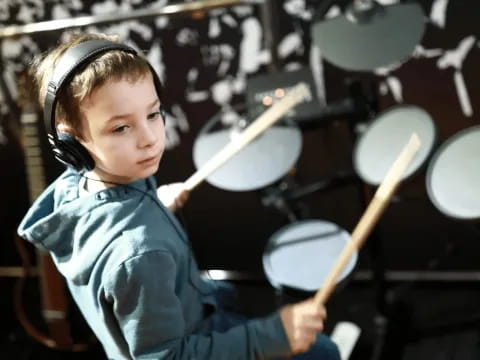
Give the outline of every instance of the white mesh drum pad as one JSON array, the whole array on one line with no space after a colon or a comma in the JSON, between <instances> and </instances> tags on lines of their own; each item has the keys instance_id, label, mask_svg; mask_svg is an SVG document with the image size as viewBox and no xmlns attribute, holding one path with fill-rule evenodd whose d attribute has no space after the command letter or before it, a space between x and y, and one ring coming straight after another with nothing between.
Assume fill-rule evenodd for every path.
<instances>
[{"instance_id":1,"label":"white mesh drum pad","mask_svg":"<svg viewBox=\"0 0 480 360\"><path fill-rule=\"evenodd\" d=\"M379 185L383 180L386 174L410 138L413 132L419 136L422 145L404 174L403 179L408 177L421 167L427 159L433 148L435 141L435 125L428 113L419 107L408 105L397 106L383 113L373 121L365 132L360 138L355 146L353 159L355 170L362 180L372 185Z\"/></svg>"},{"instance_id":2,"label":"white mesh drum pad","mask_svg":"<svg viewBox=\"0 0 480 360\"><path fill-rule=\"evenodd\" d=\"M446 215L461 219L470 220L480 219L480 126L476 126L465 129L453 136L442 145L435 154L429 166L427 173L427 190L430 198L436 207Z\"/></svg>"},{"instance_id":3,"label":"white mesh drum pad","mask_svg":"<svg viewBox=\"0 0 480 360\"><path fill-rule=\"evenodd\" d=\"M306 220L283 227L270 238L263 256L263 263L265 272L270 283L277 288L287 287L305 291L314 291L320 288L336 262L341 252L350 240L350 234L335 224L330 222L317 220ZM353 269L358 258L356 251L339 277L338 282L346 277Z\"/></svg>"}]
</instances>

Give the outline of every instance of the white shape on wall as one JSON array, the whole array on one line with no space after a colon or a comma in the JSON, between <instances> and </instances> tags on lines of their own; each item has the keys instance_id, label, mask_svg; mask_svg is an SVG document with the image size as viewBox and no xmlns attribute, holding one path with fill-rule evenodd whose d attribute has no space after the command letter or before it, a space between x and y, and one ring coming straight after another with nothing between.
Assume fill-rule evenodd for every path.
<instances>
[{"instance_id":1,"label":"white shape on wall","mask_svg":"<svg viewBox=\"0 0 480 360\"><path fill-rule=\"evenodd\" d=\"M250 17L243 22L241 26L243 34L243 38L240 45L239 56L239 67L241 72L246 73L252 73L257 71L261 65L270 62L270 53L262 48L262 28L257 18Z\"/></svg>"},{"instance_id":2,"label":"white shape on wall","mask_svg":"<svg viewBox=\"0 0 480 360\"><path fill-rule=\"evenodd\" d=\"M167 114L166 122L165 126L166 140L166 149L169 150L181 144L180 132L186 133L190 129L188 121L185 114L182 109L177 103L171 107L171 113Z\"/></svg>"},{"instance_id":3,"label":"white shape on wall","mask_svg":"<svg viewBox=\"0 0 480 360\"><path fill-rule=\"evenodd\" d=\"M304 48L303 41L299 34L295 32L286 35L281 41L278 46L278 54L280 58L285 58L294 53L304 53Z\"/></svg>"},{"instance_id":4,"label":"white shape on wall","mask_svg":"<svg viewBox=\"0 0 480 360\"><path fill-rule=\"evenodd\" d=\"M449 0L434 0L434 1L431 7L430 16L430 21L435 25L441 28L445 28L447 12L447 9Z\"/></svg>"},{"instance_id":5,"label":"white shape on wall","mask_svg":"<svg viewBox=\"0 0 480 360\"><path fill-rule=\"evenodd\" d=\"M290 15L295 16L303 20L307 21L311 20L313 15L312 10L306 8L305 0L286 0L283 7L286 13Z\"/></svg>"},{"instance_id":6,"label":"white shape on wall","mask_svg":"<svg viewBox=\"0 0 480 360\"><path fill-rule=\"evenodd\" d=\"M454 81L458 98L460 103L461 108L465 116L469 117L473 115L473 110L468 92L462 72L462 65L469 52L475 44L475 36L472 35L462 39L456 49L449 50L445 51L444 55L438 59L437 63L438 69L445 69L452 66L455 69L454 74Z\"/></svg>"}]
</instances>

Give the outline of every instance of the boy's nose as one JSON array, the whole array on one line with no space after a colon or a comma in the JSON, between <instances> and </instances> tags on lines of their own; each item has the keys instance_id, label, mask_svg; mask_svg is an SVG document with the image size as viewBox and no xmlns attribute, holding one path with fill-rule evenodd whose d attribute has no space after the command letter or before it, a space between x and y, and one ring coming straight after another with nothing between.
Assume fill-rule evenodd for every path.
<instances>
[{"instance_id":1,"label":"boy's nose","mask_svg":"<svg viewBox=\"0 0 480 360\"><path fill-rule=\"evenodd\" d=\"M148 125L143 125L139 131L138 144L140 148L148 147L154 144L155 144L157 137L155 133Z\"/></svg>"}]
</instances>

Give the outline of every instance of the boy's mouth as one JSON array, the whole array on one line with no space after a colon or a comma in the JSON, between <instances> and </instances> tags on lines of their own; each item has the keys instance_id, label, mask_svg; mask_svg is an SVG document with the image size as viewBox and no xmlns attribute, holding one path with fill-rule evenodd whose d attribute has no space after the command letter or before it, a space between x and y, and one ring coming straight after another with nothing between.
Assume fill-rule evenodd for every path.
<instances>
[{"instance_id":1,"label":"boy's mouth","mask_svg":"<svg viewBox=\"0 0 480 360\"><path fill-rule=\"evenodd\" d=\"M142 160L137 163L139 164L144 164L156 161L159 157L159 155L155 155L155 156L150 157Z\"/></svg>"}]
</instances>

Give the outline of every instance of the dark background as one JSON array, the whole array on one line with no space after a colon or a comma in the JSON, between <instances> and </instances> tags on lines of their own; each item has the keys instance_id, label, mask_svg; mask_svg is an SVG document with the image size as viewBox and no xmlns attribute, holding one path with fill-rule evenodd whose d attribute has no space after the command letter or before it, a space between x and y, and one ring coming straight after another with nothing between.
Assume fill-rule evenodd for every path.
<instances>
[{"instance_id":1,"label":"dark background","mask_svg":"<svg viewBox=\"0 0 480 360\"><path fill-rule=\"evenodd\" d=\"M242 47L242 42L250 36L248 24L254 23L260 25L263 35L268 31L257 6L244 6L212 11L202 16L128 22L106 26L91 27L87 30L121 34L122 39L144 50L162 77L166 88L164 100L170 115L170 149L166 152L157 177L160 184L186 180L195 170L192 158L192 146L202 127L219 109L245 102L245 86L233 87L253 76L271 71L270 61L260 61L250 69L241 68L242 52L254 51L249 56L260 57L250 46ZM478 42L480 3L474 0L449 0L444 26L435 25L430 16L434 2L425 0L420 2L427 18L427 26L421 44L424 49L438 49L438 55L412 57L391 73L402 85L403 103L417 105L429 112L437 127L439 144L460 130L478 124L477 113L480 107L478 66L480 55ZM204 183L192 193L189 201L181 214L201 268L239 270L262 274L261 259L265 244L274 232L289 222L278 210L262 205L263 190L233 193ZM434 271L475 272L479 269L479 233L471 224L447 218L434 208L425 192L425 174L424 169L403 184L398 197L381 219L378 230L384 249L385 265L388 270L424 271L448 249L453 249ZM7 88L2 88L0 154L0 215L1 231L0 266L20 266L20 260L14 246L15 229L28 207L28 187L19 136L19 112L17 98L17 76L25 69L32 57L57 43L62 33L53 32L4 40L2 46L2 75ZM302 152L295 167L295 181L300 184L307 184L351 167L354 140L350 132L352 118L344 117L304 131ZM135 9L147 6L151 1L72 2L60 1L5 3L1 10L3 26L98 13L112 9ZM361 197L363 186L354 184L323 192L313 193L301 199L300 205L306 218L331 220L350 232L362 213ZM276 7L280 40L296 35L303 44L279 59L279 72L300 66L310 67L310 19L292 11L290 6L295 3L311 15L321 1L279 1ZM378 113L400 103L385 86L386 78L373 72L358 73L342 70L323 60L323 84L326 93L320 102L333 103L348 96L348 83L358 81L367 92L378 92ZM455 88L453 68L440 69L436 63L445 53L458 47L461 41L470 36L475 37L475 44L467 55L461 69L474 113L470 117L463 113ZM15 320L10 296L15 278L1 278L1 311L7 325L2 334L7 338L16 336L19 327ZM43 141L46 182L52 181L63 170L53 160ZM221 104L212 97L214 86L227 83L231 97ZM361 252L357 270L372 270L372 260L368 248ZM196 92L206 94L202 100L193 101L191 95ZM193 69L199 69L195 81L186 75ZM36 299L35 280L31 280L32 298ZM214 37L211 32L214 25L218 25L219 33ZM268 51L267 44L263 40L261 51ZM176 134L178 142L172 142Z\"/></svg>"}]
</instances>

